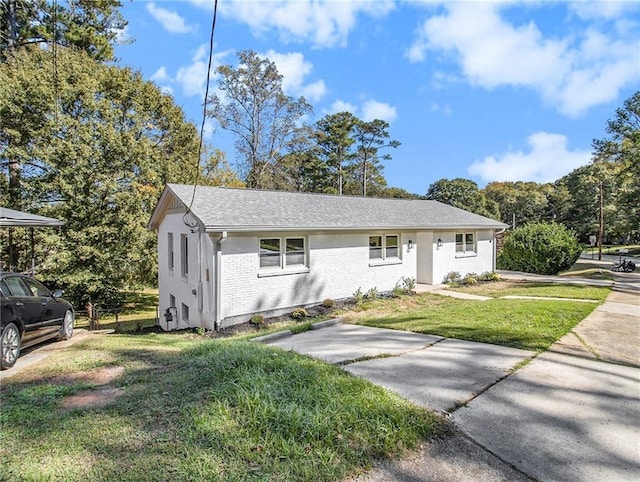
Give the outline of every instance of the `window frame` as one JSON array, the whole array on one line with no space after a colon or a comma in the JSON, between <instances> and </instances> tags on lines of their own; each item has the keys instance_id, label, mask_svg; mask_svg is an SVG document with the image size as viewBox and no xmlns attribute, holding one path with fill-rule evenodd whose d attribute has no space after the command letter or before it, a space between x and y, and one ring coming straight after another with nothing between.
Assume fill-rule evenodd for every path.
<instances>
[{"instance_id":1,"label":"window frame","mask_svg":"<svg viewBox=\"0 0 640 482\"><path fill-rule=\"evenodd\" d=\"M181 244L180 248L181 252L181 276L188 279L189 271L189 259L188 261L189 253L189 244L188 240L189 240L188 234L183 233L181 236Z\"/></svg>"},{"instance_id":2,"label":"window frame","mask_svg":"<svg viewBox=\"0 0 640 482\"><path fill-rule=\"evenodd\" d=\"M401 235L398 233L393 233L379 234L377 233L368 235L369 245L369 265L372 266L386 264L398 264L402 263L402 254L403 248ZM372 246L372 239L379 238L380 240L380 246L373 244ZM388 242L389 238L395 238L395 245L389 245ZM392 250L395 249L395 255L389 255L390 250ZM372 256L373 253L379 253L381 256Z\"/></svg>"},{"instance_id":3,"label":"window frame","mask_svg":"<svg viewBox=\"0 0 640 482\"><path fill-rule=\"evenodd\" d=\"M289 274L309 272L309 259L308 236L301 235L285 236L272 235L270 236L262 236L258 238L258 259L259 277L264 276L271 276L281 274ZM269 259L265 257L271 253L262 253L264 241L275 241L276 239L278 243L278 250L277 252L278 264L263 264L263 259ZM297 249L290 249L289 240L301 240L302 247ZM298 256L302 255L302 263L294 263L288 262L288 259L293 258L294 254ZM275 258L275 249L272 254Z\"/></svg>"},{"instance_id":4,"label":"window frame","mask_svg":"<svg viewBox=\"0 0 640 482\"><path fill-rule=\"evenodd\" d=\"M172 232L169 232L167 237L168 241L168 267L169 271L173 272L175 267L175 261L174 240L174 236Z\"/></svg>"},{"instance_id":5,"label":"window frame","mask_svg":"<svg viewBox=\"0 0 640 482\"><path fill-rule=\"evenodd\" d=\"M477 233L472 231L466 231L462 232L455 232L455 254L457 257L472 256L477 256ZM467 249L469 244L471 244L471 249ZM471 242L468 241L469 237L471 237ZM460 236L460 242L458 240Z\"/></svg>"}]
</instances>

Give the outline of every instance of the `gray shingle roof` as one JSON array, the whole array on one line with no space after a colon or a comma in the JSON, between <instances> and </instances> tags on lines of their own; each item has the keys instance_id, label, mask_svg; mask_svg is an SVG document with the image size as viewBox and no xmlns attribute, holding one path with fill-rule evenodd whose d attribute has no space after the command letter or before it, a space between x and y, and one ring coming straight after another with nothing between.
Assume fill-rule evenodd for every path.
<instances>
[{"instance_id":1,"label":"gray shingle roof","mask_svg":"<svg viewBox=\"0 0 640 482\"><path fill-rule=\"evenodd\" d=\"M403 228L420 229L457 228L492 228L499 229L508 227L503 223L435 201L359 197L277 191L270 191L198 186L195 190L195 196L191 211L209 231L324 230L394 229ZM190 205L194 189L191 185L168 184L162 197L171 193L186 206ZM150 225L154 225L153 217Z\"/></svg>"}]
</instances>

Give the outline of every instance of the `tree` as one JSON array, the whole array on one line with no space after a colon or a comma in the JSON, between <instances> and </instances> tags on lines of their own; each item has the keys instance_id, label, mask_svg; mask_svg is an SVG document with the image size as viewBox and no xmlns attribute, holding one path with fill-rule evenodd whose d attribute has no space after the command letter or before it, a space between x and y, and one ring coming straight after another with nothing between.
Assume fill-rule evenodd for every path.
<instances>
[{"instance_id":1,"label":"tree","mask_svg":"<svg viewBox=\"0 0 640 482\"><path fill-rule=\"evenodd\" d=\"M109 286L121 287L155 282L156 268L156 236L145 227L165 182L192 182L197 162L198 138L195 126L185 121L182 110L153 84L144 81L139 73L96 62L85 53L61 48L57 55L58 84L55 94L53 86L32 73L52 70L52 52L33 47L14 51L0 67L0 158L3 177L8 175L8 161L16 159L24 166L20 194L23 204L29 211L62 219L66 224L59 230L41 234L37 256L42 276L78 293L97 293Z\"/></svg>"},{"instance_id":2,"label":"tree","mask_svg":"<svg viewBox=\"0 0 640 482\"><path fill-rule=\"evenodd\" d=\"M531 223L514 229L508 232L498 256L498 265L500 269L520 271L541 274L556 274L571 267L578 259L582 250L574 234L562 224L554 223Z\"/></svg>"},{"instance_id":3,"label":"tree","mask_svg":"<svg viewBox=\"0 0 640 482\"><path fill-rule=\"evenodd\" d=\"M239 61L237 69L228 65L220 66L217 70L220 75L219 87L221 95L215 94L210 97L211 108L206 113L218 122L222 128L231 131L236 137L235 147L240 158L239 169L248 188L268 188L273 186L274 165L281 159L285 148L302 116L310 112L311 108L303 97L296 99L284 94L282 87L282 76L278 73L275 63L259 57L255 51L245 50L237 53Z\"/></svg>"},{"instance_id":4,"label":"tree","mask_svg":"<svg viewBox=\"0 0 640 482\"><path fill-rule=\"evenodd\" d=\"M376 119L369 122L360 121L355 124L354 138L356 147L356 159L361 168L360 174L362 189L362 196L367 196L367 182L373 181L374 185L380 188L384 188L387 184L381 174L383 168L380 163L380 159L387 160L391 160L391 155L387 153L381 156L378 153L379 150L387 147L396 148L400 146L400 142L395 140L389 140L389 135L388 131L389 125L386 121ZM380 180L384 180L382 185Z\"/></svg>"},{"instance_id":5,"label":"tree","mask_svg":"<svg viewBox=\"0 0 640 482\"><path fill-rule=\"evenodd\" d=\"M625 101L622 108L616 109L615 117L607 122L606 132L610 137L603 139L597 139L593 141L594 153L594 159L606 160L620 167L615 179L617 191L617 206L623 217L623 224L627 240L640 238L640 189L640 91L638 91Z\"/></svg>"},{"instance_id":6,"label":"tree","mask_svg":"<svg viewBox=\"0 0 640 482\"><path fill-rule=\"evenodd\" d=\"M52 2L48 0L4 0L0 5L0 61L6 61L8 53L12 50L33 44L49 44L51 49L54 44L82 49L97 61L106 61L113 60L113 45L126 24L118 9L122 7L122 0L75 0L67 2Z\"/></svg>"},{"instance_id":7,"label":"tree","mask_svg":"<svg viewBox=\"0 0 640 482\"><path fill-rule=\"evenodd\" d=\"M618 208L618 186L617 179L620 166L605 160L599 160L576 169L557 181L557 185L565 189L569 194L568 208L565 215L558 217L558 220L574 231L580 240L587 241L590 235L597 235L599 231L600 205L600 196L602 192L604 227L604 240L616 241L623 236L626 230L624 222L626 214Z\"/></svg>"},{"instance_id":8,"label":"tree","mask_svg":"<svg viewBox=\"0 0 640 482\"><path fill-rule=\"evenodd\" d=\"M483 193L479 190L477 184L473 181L461 178L451 179L441 179L430 185L426 194L426 199L434 200L478 214L496 219L500 218L498 206L493 200L487 199Z\"/></svg>"},{"instance_id":9,"label":"tree","mask_svg":"<svg viewBox=\"0 0 640 482\"><path fill-rule=\"evenodd\" d=\"M353 135L355 127L359 120L350 112L346 111L328 115L316 122L315 138L318 148L320 158L330 171L334 173L335 181L335 192L342 195L344 191L345 177L346 174L345 169L351 164L355 157L352 147L355 141Z\"/></svg>"},{"instance_id":10,"label":"tree","mask_svg":"<svg viewBox=\"0 0 640 482\"><path fill-rule=\"evenodd\" d=\"M553 213L549 213L549 201L548 197L549 192L544 185L533 182L519 182L494 182L490 183L484 188L483 192L487 199L495 202L498 206L501 217L501 221L508 224L516 223L517 225L532 222L538 222L547 220L553 217Z\"/></svg>"}]
</instances>

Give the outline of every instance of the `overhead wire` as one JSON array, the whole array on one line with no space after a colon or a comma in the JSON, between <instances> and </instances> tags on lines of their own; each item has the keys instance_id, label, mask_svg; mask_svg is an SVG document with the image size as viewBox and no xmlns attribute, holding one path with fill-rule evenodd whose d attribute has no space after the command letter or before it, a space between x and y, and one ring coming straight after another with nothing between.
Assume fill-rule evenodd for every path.
<instances>
[{"instance_id":1,"label":"overhead wire","mask_svg":"<svg viewBox=\"0 0 640 482\"><path fill-rule=\"evenodd\" d=\"M196 191L200 175L200 164L203 146L204 132L206 120L208 99L209 95L210 74L211 70L213 56L214 38L217 16L218 0L214 0L214 9L212 21L209 46L208 63L206 78L205 92L203 106L202 119L200 131L198 151L195 168L195 176L191 198L189 205L183 217L183 221L190 229L195 229L197 225L195 222L188 222L188 215L191 211L195 199Z\"/></svg>"}]
</instances>

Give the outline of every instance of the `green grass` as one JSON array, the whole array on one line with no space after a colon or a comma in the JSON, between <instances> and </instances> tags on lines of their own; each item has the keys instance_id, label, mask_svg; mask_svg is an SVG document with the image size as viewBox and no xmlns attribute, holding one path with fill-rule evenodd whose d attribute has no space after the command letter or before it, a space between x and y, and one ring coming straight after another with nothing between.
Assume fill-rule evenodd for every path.
<instances>
[{"instance_id":1,"label":"green grass","mask_svg":"<svg viewBox=\"0 0 640 482\"><path fill-rule=\"evenodd\" d=\"M454 287L448 288L452 290L496 298L509 295L564 298L594 300L603 301L610 292L610 288L585 285L578 285L554 283L542 282L518 281L503 281L499 282L483 283L474 285Z\"/></svg>"},{"instance_id":2,"label":"green grass","mask_svg":"<svg viewBox=\"0 0 640 482\"><path fill-rule=\"evenodd\" d=\"M353 311L344 315L347 319L358 324L376 327L402 330L494 344L537 351L543 351L570 330L593 310L597 304L572 301L518 300L495 299L487 301L461 300L426 293L418 295L391 300L376 300L363 304L359 311Z\"/></svg>"},{"instance_id":3,"label":"green grass","mask_svg":"<svg viewBox=\"0 0 640 482\"><path fill-rule=\"evenodd\" d=\"M602 251L603 254L612 255L619 255L619 249L628 249L629 253L624 256L633 256L635 257L640 256L640 245L616 245L604 246L603 244ZM585 246L583 253L588 254L595 253L596 257L598 252L598 247Z\"/></svg>"},{"instance_id":4,"label":"green grass","mask_svg":"<svg viewBox=\"0 0 640 482\"><path fill-rule=\"evenodd\" d=\"M377 457L398 456L431 436L446 434L451 429L446 421L366 381L350 375L337 368L306 357L249 341L215 340L196 335L154 334L141 336L105 335L91 337L52 355L46 363L19 373L1 384L0 480L66 480L70 481L241 480L340 480L369 466ZM65 397L92 386L89 382L64 380L60 375L115 366L125 367L124 375L113 383L123 392L109 407L66 411L61 408Z\"/></svg>"}]
</instances>

